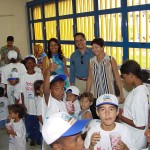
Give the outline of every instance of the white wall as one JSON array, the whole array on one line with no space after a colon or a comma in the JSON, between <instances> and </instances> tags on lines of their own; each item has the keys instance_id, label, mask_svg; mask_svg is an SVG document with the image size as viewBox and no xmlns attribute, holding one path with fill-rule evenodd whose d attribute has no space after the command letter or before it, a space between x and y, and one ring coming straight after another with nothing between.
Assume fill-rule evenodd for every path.
<instances>
[{"instance_id":1,"label":"white wall","mask_svg":"<svg viewBox=\"0 0 150 150\"><path fill-rule=\"evenodd\" d=\"M0 47L6 45L6 40L8 35L10 35L14 36L15 40L14 45L16 45L20 50L23 58L29 53L29 49L28 32L27 22L26 11L26 2L30 0L0 0Z\"/></svg>"}]
</instances>

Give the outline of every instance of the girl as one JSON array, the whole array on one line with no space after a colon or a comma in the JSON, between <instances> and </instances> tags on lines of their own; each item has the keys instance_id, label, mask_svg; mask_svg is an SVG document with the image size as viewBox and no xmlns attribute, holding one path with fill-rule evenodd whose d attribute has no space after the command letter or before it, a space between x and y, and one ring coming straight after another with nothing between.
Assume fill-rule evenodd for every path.
<instances>
[{"instance_id":1,"label":"girl","mask_svg":"<svg viewBox=\"0 0 150 150\"><path fill-rule=\"evenodd\" d=\"M14 105L10 105L9 110L10 115L9 116L10 122L7 124L6 125L7 132L9 136L9 150L26 150L26 131L24 123L22 118L23 118L25 114L25 110L23 106L18 104L12 104Z\"/></svg>"},{"instance_id":2,"label":"girl","mask_svg":"<svg viewBox=\"0 0 150 150\"><path fill-rule=\"evenodd\" d=\"M132 137L135 141L136 146L138 150L140 150L146 148L146 142L147 144L146 138L144 135L144 133L148 127L148 114L149 106L148 102L149 98L149 92L145 84L143 83L147 81L149 77L149 73L145 71L141 70L141 68L139 64L136 61L132 60L127 60L127 61L123 63L120 69L122 78L125 82L126 84L131 86L134 87L132 91L129 94L125 101L124 106L123 114L119 113L119 118L129 129L131 133Z\"/></svg>"},{"instance_id":3,"label":"girl","mask_svg":"<svg viewBox=\"0 0 150 150\"><path fill-rule=\"evenodd\" d=\"M93 94L89 92L84 92L84 93L80 95L80 102L81 110L79 114L78 119L92 119L92 117L93 119L92 114L90 110L90 106L92 105L93 101Z\"/></svg>"}]
</instances>

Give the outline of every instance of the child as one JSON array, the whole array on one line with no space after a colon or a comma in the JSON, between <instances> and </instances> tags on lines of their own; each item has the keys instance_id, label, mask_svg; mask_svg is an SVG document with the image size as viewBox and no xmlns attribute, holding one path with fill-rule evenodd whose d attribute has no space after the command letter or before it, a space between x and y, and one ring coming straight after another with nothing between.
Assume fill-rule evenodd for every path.
<instances>
[{"instance_id":1,"label":"child","mask_svg":"<svg viewBox=\"0 0 150 150\"><path fill-rule=\"evenodd\" d=\"M8 100L5 96L4 98L4 88L0 87L0 130L2 130L5 126L6 122L7 124L8 110L8 104L9 106Z\"/></svg>"},{"instance_id":2,"label":"child","mask_svg":"<svg viewBox=\"0 0 150 150\"><path fill-rule=\"evenodd\" d=\"M113 149L112 150L118 149L116 150L136 150L134 142L132 142L131 134L128 129L128 128L123 125L119 123L116 123L115 120L118 114L118 101L117 97L111 94L104 94L97 99L96 104L96 110L97 114L101 120L102 121L98 124L96 124L92 127L90 129L87 133L87 135L85 141L85 147L90 149L89 150Z\"/></svg>"},{"instance_id":3,"label":"child","mask_svg":"<svg viewBox=\"0 0 150 150\"><path fill-rule=\"evenodd\" d=\"M119 119L127 126L131 133L132 137L135 141L137 148L139 150L146 148L147 142L145 135L144 137L144 132L148 129L148 125L149 105L149 91L145 84L142 84L147 81L149 77L149 73L146 71L142 70L140 66L136 61L132 60L127 60L127 61L123 63L120 69L122 78L125 82L128 85L134 87L132 91L129 94L125 101L124 105L123 114L119 113Z\"/></svg>"},{"instance_id":4,"label":"child","mask_svg":"<svg viewBox=\"0 0 150 150\"><path fill-rule=\"evenodd\" d=\"M64 81L66 78L66 76L64 75L54 75L50 76L51 74L55 69L55 65L54 63L50 63L50 64L46 71L44 82L44 93L45 101L48 106L48 109L47 116L49 116L58 112L63 112L61 111L67 112L66 106L64 102L62 101L64 96Z\"/></svg>"},{"instance_id":5,"label":"child","mask_svg":"<svg viewBox=\"0 0 150 150\"><path fill-rule=\"evenodd\" d=\"M39 123L36 111L36 103L34 91L34 82L37 80L43 80L43 78L42 73L35 72L34 68L36 64L36 61L34 56L32 55L30 55L25 58L27 70L27 73L24 74L21 79L21 85L24 97L24 101L26 109L27 109L27 113L25 117L25 121L26 129L30 139L31 139L30 146L35 146L35 144L41 145L41 134L39 128Z\"/></svg>"},{"instance_id":6,"label":"child","mask_svg":"<svg viewBox=\"0 0 150 150\"><path fill-rule=\"evenodd\" d=\"M92 114L90 110L90 106L92 105L94 98L93 99L93 94L89 92L84 92L84 93L80 95L80 102L81 110L79 114L78 119L93 119Z\"/></svg>"},{"instance_id":7,"label":"child","mask_svg":"<svg viewBox=\"0 0 150 150\"><path fill-rule=\"evenodd\" d=\"M21 106L23 105L16 104L12 104L14 105L10 105L9 110L10 116L9 116L11 119L9 123L7 124L6 125L7 132L9 135L9 150L26 150L26 131L24 123L22 119L23 118L25 114L25 109Z\"/></svg>"},{"instance_id":8,"label":"child","mask_svg":"<svg viewBox=\"0 0 150 150\"><path fill-rule=\"evenodd\" d=\"M8 93L7 95L9 100L11 104L23 104L24 106L24 101L22 101L21 96L21 92L22 94L21 88L19 76L18 72L17 72L14 70L13 69L10 73L10 74L7 80L8 80L7 89L7 93Z\"/></svg>"},{"instance_id":9,"label":"child","mask_svg":"<svg viewBox=\"0 0 150 150\"><path fill-rule=\"evenodd\" d=\"M73 114L70 115L77 119L80 111L81 111L80 104L78 99L79 95L79 89L77 87L73 86L69 86L66 91L66 106L68 109L67 109L69 113L69 109L72 108L70 109L74 109Z\"/></svg>"}]
</instances>

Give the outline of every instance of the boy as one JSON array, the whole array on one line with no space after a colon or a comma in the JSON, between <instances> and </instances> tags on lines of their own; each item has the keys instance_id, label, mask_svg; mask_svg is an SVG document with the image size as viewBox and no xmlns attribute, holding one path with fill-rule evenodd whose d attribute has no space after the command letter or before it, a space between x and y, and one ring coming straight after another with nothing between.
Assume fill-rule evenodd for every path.
<instances>
[{"instance_id":1,"label":"boy","mask_svg":"<svg viewBox=\"0 0 150 150\"><path fill-rule=\"evenodd\" d=\"M78 99L79 95L79 89L75 86L69 86L66 91L66 102L66 106L69 106L67 104L72 104L74 108L74 114L73 112L72 116L77 119L80 111L81 111L80 104ZM71 103L68 103L69 102Z\"/></svg>"},{"instance_id":2,"label":"boy","mask_svg":"<svg viewBox=\"0 0 150 150\"><path fill-rule=\"evenodd\" d=\"M118 101L117 97L111 94L104 94L97 99L96 104L96 110L97 114L101 120L100 124L98 123L93 127L91 127L87 134L85 141L85 147L90 149L89 150L111 149L124 150L136 150L135 145L132 141L130 132L128 131L127 127L126 127L119 123L116 123L115 120L118 114Z\"/></svg>"},{"instance_id":3,"label":"boy","mask_svg":"<svg viewBox=\"0 0 150 150\"><path fill-rule=\"evenodd\" d=\"M68 114L64 112L60 112L46 118L46 119L42 128L42 133L43 137L47 144L52 146L53 150L84 150L84 143L81 136L82 129L84 128L89 121L90 120L77 120L72 117Z\"/></svg>"},{"instance_id":4,"label":"boy","mask_svg":"<svg viewBox=\"0 0 150 150\"><path fill-rule=\"evenodd\" d=\"M50 63L50 66L47 68L44 81L44 95L45 101L48 106L47 116L49 116L58 112L67 112L66 106L64 102L62 101L64 96L64 82L66 78L66 76L64 75L54 75L50 76L51 74L55 69L55 65L54 63Z\"/></svg>"},{"instance_id":5,"label":"boy","mask_svg":"<svg viewBox=\"0 0 150 150\"><path fill-rule=\"evenodd\" d=\"M7 123L8 111L8 104L9 106L8 100L5 96L4 98L4 90L1 86L0 89L0 130L4 128L6 123Z\"/></svg>"},{"instance_id":6,"label":"boy","mask_svg":"<svg viewBox=\"0 0 150 150\"><path fill-rule=\"evenodd\" d=\"M25 58L27 70L27 73L24 74L21 79L21 85L24 97L24 101L27 112L26 116L25 117L25 124L27 132L29 135L30 140L31 138L30 146L35 146L35 144L41 145L41 134L39 128L39 123L36 110L36 103L34 89L34 82L37 80L43 80L43 76L42 73L35 72L34 68L36 64L36 61L34 56L32 55L30 55Z\"/></svg>"}]
</instances>

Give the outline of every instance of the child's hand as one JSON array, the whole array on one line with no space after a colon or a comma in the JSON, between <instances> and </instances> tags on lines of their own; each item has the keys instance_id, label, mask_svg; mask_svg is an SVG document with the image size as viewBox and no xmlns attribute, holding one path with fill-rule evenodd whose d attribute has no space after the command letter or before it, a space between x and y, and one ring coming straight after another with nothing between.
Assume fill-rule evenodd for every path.
<instances>
[{"instance_id":1,"label":"child's hand","mask_svg":"<svg viewBox=\"0 0 150 150\"><path fill-rule=\"evenodd\" d=\"M55 63L51 63L51 61L48 68L50 72L52 72L56 70L57 66Z\"/></svg>"},{"instance_id":2,"label":"child's hand","mask_svg":"<svg viewBox=\"0 0 150 150\"><path fill-rule=\"evenodd\" d=\"M100 132L94 132L91 137L91 139L90 146L94 147L97 143L99 140L100 142L101 135L100 137Z\"/></svg>"},{"instance_id":3,"label":"child's hand","mask_svg":"<svg viewBox=\"0 0 150 150\"><path fill-rule=\"evenodd\" d=\"M16 133L13 128L9 128L11 129L7 129L7 134L12 135L14 138L16 135Z\"/></svg>"},{"instance_id":4,"label":"child's hand","mask_svg":"<svg viewBox=\"0 0 150 150\"><path fill-rule=\"evenodd\" d=\"M121 141L119 141L115 147L116 150L129 150L125 143Z\"/></svg>"}]
</instances>

